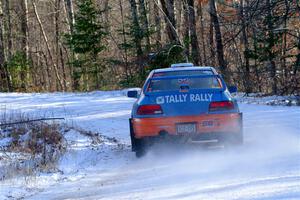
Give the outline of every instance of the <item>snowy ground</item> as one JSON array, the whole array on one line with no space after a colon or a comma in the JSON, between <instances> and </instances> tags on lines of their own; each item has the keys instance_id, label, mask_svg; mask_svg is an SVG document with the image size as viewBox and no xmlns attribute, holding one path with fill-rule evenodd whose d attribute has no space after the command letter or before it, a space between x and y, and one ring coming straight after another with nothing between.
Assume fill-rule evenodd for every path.
<instances>
[{"instance_id":1,"label":"snowy ground","mask_svg":"<svg viewBox=\"0 0 300 200\"><path fill-rule=\"evenodd\" d=\"M153 199L300 199L300 107L292 107L239 104L244 114L245 146L234 149L202 149L194 148L180 151L173 149L151 152L145 157L141 159L136 159L129 146L129 136L128 120L133 100L125 97L123 92L96 92L85 94L0 94L0 112L25 112L35 116L64 117L69 124L116 139L115 141L110 139L99 145L95 144L91 139L82 135L75 131L68 132L65 136L70 144L69 151L62 158L58 167L59 171L55 173L43 174L27 177L18 177L0 182L0 199Z\"/></svg>"},{"instance_id":2,"label":"snowy ground","mask_svg":"<svg viewBox=\"0 0 300 200\"><path fill-rule=\"evenodd\" d=\"M263 94L257 93L251 93L247 95L244 94L246 93L238 93L234 96L242 103L253 104L268 105L277 106L281 105L282 106L300 106L300 96L291 95L289 96L275 96L277 95L271 96L264 96Z\"/></svg>"}]
</instances>

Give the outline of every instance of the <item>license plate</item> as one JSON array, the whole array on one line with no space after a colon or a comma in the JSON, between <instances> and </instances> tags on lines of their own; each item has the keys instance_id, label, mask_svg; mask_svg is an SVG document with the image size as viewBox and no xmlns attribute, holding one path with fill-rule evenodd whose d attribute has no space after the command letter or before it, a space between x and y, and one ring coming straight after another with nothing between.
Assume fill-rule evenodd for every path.
<instances>
[{"instance_id":1,"label":"license plate","mask_svg":"<svg viewBox=\"0 0 300 200\"><path fill-rule=\"evenodd\" d=\"M186 123L182 124L177 124L176 126L178 135L179 134L189 134L196 133L196 123Z\"/></svg>"}]
</instances>

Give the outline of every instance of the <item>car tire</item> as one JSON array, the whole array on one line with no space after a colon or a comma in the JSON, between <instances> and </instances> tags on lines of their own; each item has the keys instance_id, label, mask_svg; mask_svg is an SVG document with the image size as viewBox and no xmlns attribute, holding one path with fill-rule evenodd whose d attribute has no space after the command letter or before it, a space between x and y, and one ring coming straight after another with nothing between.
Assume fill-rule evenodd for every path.
<instances>
[{"instance_id":1,"label":"car tire","mask_svg":"<svg viewBox=\"0 0 300 200\"><path fill-rule=\"evenodd\" d=\"M232 139L232 144L238 146L243 145L244 141L243 134L243 132L239 132L237 133L236 133Z\"/></svg>"},{"instance_id":2,"label":"car tire","mask_svg":"<svg viewBox=\"0 0 300 200\"><path fill-rule=\"evenodd\" d=\"M226 148L230 148L235 147L242 146L244 141L243 140L243 133L241 132L237 132L239 133L227 133L228 135L221 140L223 142L221 142L224 146Z\"/></svg>"},{"instance_id":3,"label":"car tire","mask_svg":"<svg viewBox=\"0 0 300 200\"><path fill-rule=\"evenodd\" d=\"M243 125L242 116L241 116L239 125L240 127L240 131L238 132L232 133L230 137L229 136L229 141L230 145L235 146L239 146L243 145L244 141L243 130Z\"/></svg>"},{"instance_id":4,"label":"car tire","mask_svg":"<svg viewBox=\"0 0 300 200\"><path fill-rule=\"evenodd\" d=\"M138 143L138 139L135 138L134 130L133 127L132 123L132 119L129 119L130 134L131 144L131 148L134 153L136 151L136 147Z\"/></svg>"},{"instance_id":5,"label":"car tire","mask_svg":"<svg viewBox=\"0 0 300 200\"><path fill-rule=\"evenodd\" d=\"M234 145L239 146L243 145L244 141L243 130L243 124L242 115L241 113L240 124L239 122L240 130L240 131L234 134L233 143Z\"/></svg>"},{"instance_id":6,"label":"car tire","mask_svg":"<svg viewBox=\"0 0 300 200\"><path fill-rule=\"evenodd\" d=\"M235 136L235 141L236 145L240 145L239 146L243 145L244 141L243 126L243 116L241 112L240 117L241 115L239 125L240 126L240 130Z\"/></svg>"},{"instance_id":7,"label":"car tire","mask_svg":"<svg viewBox=\"0 0 300 200\"><path fill-rule=\"evenodd\" d=\"M143 157L146 154L147 150L147 145L145 140L147 139L135 139L135 149L136 157L139 158Z\"/></svg>"},{"instance_id":8,"label":"car tire","mask_svg":"<svg viewBox=\"0 0 300 200\"><path fill-rule=\"evenodd\" d=\"M145 155L146 154L147 144L146 139L139 139L135 138L134 130L133 127L132 123L132 119L129 119L130 131L131 147L133 152L135 152L137 158L139 158Z\"/></svg>"}]
</instances>

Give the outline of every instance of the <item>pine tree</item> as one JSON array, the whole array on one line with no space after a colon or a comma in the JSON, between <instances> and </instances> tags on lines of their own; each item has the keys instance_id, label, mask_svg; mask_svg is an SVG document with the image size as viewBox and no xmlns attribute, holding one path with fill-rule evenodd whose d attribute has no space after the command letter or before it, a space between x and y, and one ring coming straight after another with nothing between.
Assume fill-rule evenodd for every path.
<instances>
[{"instance_id":1,"label":"pine tree","mask_svg":"<svg viewBox=\"0 0 300 200\"><path fill-rule=\"evenodd\" d=\"M100 15L103 11L97 10L93 0L77 0L78 7L78 11L75 15L75 23L71 34L66 35L67 42L72 52L76 55L74 59L73 66L73 88L76 90L80 89L80 79L82 79L83 77L84 87L85 90L89 90L89 84L90 74L92 74L95 80L96 84L96 88L100 88L100 75L101 71L99 61L99 53L105 49L105 46L102 41L106 35L104 28L99 20L100 19Z\"/></svg>"}]
</instances>

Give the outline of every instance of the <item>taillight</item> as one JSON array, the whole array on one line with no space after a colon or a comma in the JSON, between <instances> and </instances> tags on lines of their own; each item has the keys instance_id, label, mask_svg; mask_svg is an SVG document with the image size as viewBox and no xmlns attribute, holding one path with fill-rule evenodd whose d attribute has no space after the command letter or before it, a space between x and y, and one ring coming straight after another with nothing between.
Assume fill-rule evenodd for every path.
<instances>
[{"instance_id":1,"label":"taillight","mask_svg":"<svg viewBox=\"0 0 300 200\"><path fill-rule=\"evenodd\" d=\"M138 115L148 115L163 114L163 113L162 109L160 105L141 105L143 106L139 106L137 112Z\"/></svg>"},{"instance_id":2,"label":"taillight","mask_svg":"<svg viewBox=\"0 0 300 200\"><path fill-rule=\"evenodd\" d=\"M219 111L230 110L234 109L234 103L230 101L222 101L220 102L211 102L209 106L209 111Z\"/></svg>"}]
</instances>

